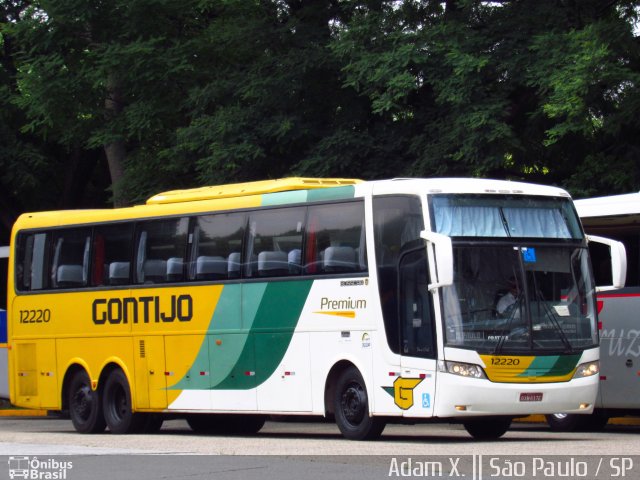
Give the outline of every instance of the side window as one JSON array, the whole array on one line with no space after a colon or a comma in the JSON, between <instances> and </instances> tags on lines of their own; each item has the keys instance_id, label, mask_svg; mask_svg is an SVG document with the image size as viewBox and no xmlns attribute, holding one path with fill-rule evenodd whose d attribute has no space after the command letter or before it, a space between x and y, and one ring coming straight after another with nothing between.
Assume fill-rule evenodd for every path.
<instances>
[{"instance_id":1,"label":"side window","mask_svg":"<svg viewBox=\"0 0 640 480\"><path fill-rule=\"evenodd\" d=\"M399 253L403 246L410 242L420 238L420 233L424 228L423 216L419 198L414 196L383 196L374 198L373 202L374 214L374 223L376 258L378 265L396 265Z\"/></svg>"},{"instance_id":2,"label":"side window","mask_svg":"<svg viewBox=\"0 0 640 480\"><path fill-rule=\"evenodd\" d=\"M366 248L364 222L364 202L350 202L310 206L307 225L305 258L304 263L304 270L306 274L356 273L367 271Z\"/></svg>"},{"instance_id":3,"label":"side window","mask_svg":"<svg viewBox=\"0 0 640 480\"><path fill-rule=\"evenodd\" d=\"M240 277L242 244L246 223L246 214L231 213L229 214L218 214L201 216L196 219L193 235L192 252L192 261L189 271L189 280L218 280L231 279Z\"/></svg>"},{"instance_id":4,"label":"side window","mask_svg":"<svg viewBox=\"0 0 640 480\"><path fill-rule=\"evenodd\" d=\"M76 288L88 285L88 280L90 260L91 234L91 228L81 228L83 229L61 230L52 232L52 255L50 273L51 288Z\"/></svg>"},{"instance_id":5,"label":"side window","mask_svg":"<svg viewBox=\"0 0 640 480\"><path fill-rule=\"evenodd\" d=\"M425 247L421 247L400 257L399 287L400 297L399 313L401 336L401 355L428 358L436 358L435 344L433 312L430 294L428 288L428 266Z\"/></svg>"},{"instance_id":6,"label":"side window","mask_svg":"<svg viewBox=\"0 0 640 480\"><path fill-rule=\"evenodd\" d=\"M16 286L17 290L22 291L41 290L49 287L49 283L46 273L48 236L51 236L47 233L32 233L22 234L18 235L17 244L16 261L15 268Z\"/></svg>"},{"instance_id":7,"label":"side window","mask_svg":"<svg viewBox=\"0 0 640 480\"><path fill-rule=\"evenodd\" d=\"M300 273L303 232L306 208L302 207L287 208L257 211L251 213L249 221L249 239L245 256L245 277L263 277L295 275Z\"/></svg>"},{"instance_id":8,"label":"side window","mask_svg":"<svg viewBox=\"0 0 640 480\"><path fill-rule=\"evenodd\" d=\"M135 278L136 283L143 284L177 282L185 280L188 227L188 218L172 218L172 219L148 221L139 223L137 231Z\"/></svg>"},{"instance_id":9,"label":"side window","mask_svg":"<svg viewBox=\"0 0 640 480\"><path fill-rule=\"evenodd\" d=\"M417 196L408 196L379 196L373 198L374 236L378 275L378 283L386 334L389 346L394 353L400 353L400 341L398 327L398 263L403 246L416 241L424 227L421 205L420 200Z\"/></svg>"},{"instance_id":10,"label":"side window","mask_svg":"<svg viewBox=\"0 0 640 480\"><path fill-rule=\"evenodd\" d=\"M133 223L105 225L95 227L94 231L91 282L92 286L111 285L127 285L131 283L131 266L133 235Z\"/></svg>"}]
</instances>

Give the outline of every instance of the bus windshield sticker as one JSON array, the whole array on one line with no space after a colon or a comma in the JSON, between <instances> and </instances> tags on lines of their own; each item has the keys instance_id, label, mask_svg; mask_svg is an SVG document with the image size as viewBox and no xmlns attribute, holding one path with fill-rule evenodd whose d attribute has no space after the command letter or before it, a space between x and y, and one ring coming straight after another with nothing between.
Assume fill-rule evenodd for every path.
<instances>
[{"instance_id":1,"label":"bus windshield sticker","mask_svg":"<svg viewBox=\"0 0 640 480\"><path fill-rule=\"evenodd\" d=\"M566 317L570 316L570 311L568 305L554 305L553 307L556 312L558 316Z\"/></svg>"},{"instance_id":2,"label":"bus windshield sticker","mask_svg":"<svg viewBox=\"0 0 640 480\"><path fill-rule=\"evenodd\" d=\"M537 261L536 256L536 252L535 248L531 247L526 247L522 249L522 253L523 259L525 263L536 263Z\"/></svg>"}]
</instances>

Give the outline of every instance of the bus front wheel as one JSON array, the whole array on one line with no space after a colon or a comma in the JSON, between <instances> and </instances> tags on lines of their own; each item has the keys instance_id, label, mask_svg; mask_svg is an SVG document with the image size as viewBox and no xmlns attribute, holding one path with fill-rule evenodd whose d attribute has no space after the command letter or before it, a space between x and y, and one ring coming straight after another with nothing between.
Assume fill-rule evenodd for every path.
<instances>
[{"instance_id":1,"label":"bus front wheel","mask_svg":"<svg viewBox=\"0 0 640 480\"><path fill-rule=\"evenodd\" d=\"M341 373L337 380L334 398L334 408L336 424L345 438L353 440L374 440L380 436L385 427L384 419L377 417L373 417L369 415L368 395L364 381L358 369L354 367L349 367Z\"/></svg>"},{"instance_id":2,"label":"bus front wheel","mask_svg":"<svg viewBox=\"0 0 640 480\"><path fill-rule=\"evenodd\" d=\"M508 430L511 424L512 419L509 417L481 417L477 418L471 419L464 423L464 427L473 438L479 440L494 440L503 436Z\"/></svg>"},{"instance_id":3,"label":"bus front wheel","mask_svg":"<svg viewBox=\"0 0 640 480\"><path fill-rule=\"evenodd\" d=\"M106 381L103 392L103 410L106 423L110 431L115 434L122 434L133 433L141 430L144 425L145 418L139 414L133 413L132 408L131 393L128 381L123 371L119 369L111 371Z\"/></svg>"},{"instance_id":4,"label":"bus front wheel","mask_svg":"<svg viewBox=\"0 0 640 480\"><path fill-rule=\"evenodd\" d=\"M106 425L98 392L92 389L90 379L86 372L83 370L75 373L72 378L69 386L68 397L69 414L76 431L80 433L101 433L106 427Z\"/></svg>"}]
</instances>

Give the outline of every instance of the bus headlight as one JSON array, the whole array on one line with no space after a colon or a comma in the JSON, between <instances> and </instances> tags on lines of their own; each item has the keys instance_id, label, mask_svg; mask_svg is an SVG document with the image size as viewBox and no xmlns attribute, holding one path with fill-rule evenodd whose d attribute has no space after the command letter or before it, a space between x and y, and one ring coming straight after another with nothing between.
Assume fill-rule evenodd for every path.
<instances>
[{"instance_id":1,"label":"bus headlight","mask_svg":"<svg viewBox=\"0 0 640 480\"><path fill-rule=\"evenodd\" d=\"M438 363L439 371L445 372L464 377L476 378L481 379L486 379L483 369L478 365L460 362L446 361L439 361Z\"/></svg>"},{"instance_id":2,"label":"bus headlight","mask_svg":"<svg viewBox=\"0 0 640 480\"><path fill-rule=\"evenodd\" d=\"M581 378L588 377L599 374L599 361L593 361L595 362L590 362L582 364L578 366L574 375L573 378Z\"/></svg>"}]
</instances>

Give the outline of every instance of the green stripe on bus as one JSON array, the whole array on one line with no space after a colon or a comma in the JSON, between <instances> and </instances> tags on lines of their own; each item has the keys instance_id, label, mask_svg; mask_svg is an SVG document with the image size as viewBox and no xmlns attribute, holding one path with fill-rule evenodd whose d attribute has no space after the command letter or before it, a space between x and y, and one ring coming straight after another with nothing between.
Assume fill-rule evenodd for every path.
<instances>
[{"instance_id":1,"label":"green stripe on bus","mask_svg":"<svg viewBox=\"0 0 640 480\"><path fill-rule=\"evenodd\" d=\"M520 374L521 377L540 376L561 376L566 375L573 371L575 368L581 356L581 355L557 355L553 356L537 356L525 371Z\"/></svg>"},{"instance_id":2,"label":"green stripe on bus","mask_svg":"<svg viewBox=\"0 0 640 480\"><path fill-rule=\"evenodd\" d=\"M290 342L313 282L314 281L285 281L270 283L259 283L228 285L224 287L218 304L211 321L207 334L204 338L197 356L192 366L183 378L170 388L175 389L247 389L254 388L268 379L282 360ZM197 376L200 371L209 371L209 377Z\"/></svg>"},{"instance_id":3,"label":"green stripe on bus","mask_svg":"<svg viewBox=\"0 0 640 480\"><path fill-rule=\"evenodd\" d=\"M195 361L184 378L180 379L171 389L209 389L234 373L234 369L240 366L239 360L249 338L249 332L262 297L267 287L266 283L245 285L235 284L224 286L215 310ZM242 288L249 290L245 296L246 300L242 306ZM199 372L209 372L209 376L198 376ZM241 318L244 310L245 316Z\"/></svg>"},{"instance_id":4,"label":"green stripe on bus","mask_svg":"<svg viewBox=\"0 0 640 480\"><path fill-rule=\"evenodd\" d=\"M350 199L354 197L355 191L355 186L343 186L337 187L314 189L271 193L262 195L261 206L269 206L311 202Z\"/></svg>"},{"instance_id":5,"label":"green stripe on bus","mask_svg":"<svg viewBox=\"0 0 640 480\"><path fill-rule=\"evenodd\" d=\"M261 204L263 206L269 206L289 204L300 203L305 203L307 200L307 190L300 190L298 191L280 192L268 194L263 194Z\"/></svg>"},{"instance_id":6,"label":"green stripe on bus","mask_svg":"<svg viewBox=\"0 0 640 480\"><path fill-rule=\"evenodd\" d=\"M343 186L341 187L336 187L321 189L309 190L307 201L310 202L323 201L347 199L354 198L355 192L355 186Z\"/></svg>"},{"instance_id":7,"label":"green stripe on bus","mask_svg":"<svg viewBox=\"0 0 640 480\"><path fill-rule=\"evenodd\" d=\"M294 331L311 288L313 281L285 281L268 283L252 324L250 335L252 341L247 342L237 363L240 368L235 368L235 374L230 374L221 382L212 386L213 389L244 389L256 387L268 379L273 373L282 360L290 343ZM255 370L246 370L253 364ZM246 374L253 371L253 375Z\"/></svg>"}]
</instances>

